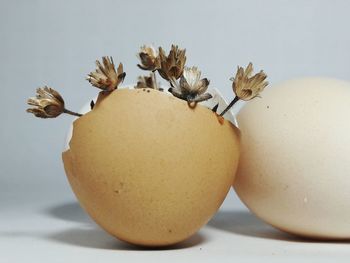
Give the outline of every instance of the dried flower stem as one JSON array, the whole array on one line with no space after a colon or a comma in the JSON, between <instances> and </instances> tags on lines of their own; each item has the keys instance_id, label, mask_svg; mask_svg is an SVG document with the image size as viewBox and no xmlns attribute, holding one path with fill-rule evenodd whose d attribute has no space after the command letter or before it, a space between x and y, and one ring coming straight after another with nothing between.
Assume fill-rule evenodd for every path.
<instances>
[{"instance_id":1,"label":"dried flower stem","mask_svg":"<svg viewBox=\"0 0 350 263\"><path fill-rule=\"evenodd\" d=\"M71 111L67 109L64 109L63 112L64 113L74 116L80 117L83 116L82 114Z\"/></svg>"},{"instance_id":2,"label":"dried flower stem","mask_svg":"<svg viewBox=\"0 0 350 263\"><path fill-rule=\"evenodd\" d=\"M238 96L235 96L234 100L231 101L231 102L224 110L220 115L222 117L226 114L224 113L228 113L226 112L231 109L234 105L236 103L240 100Z\"/></svg>"},{"instance_id":3,"label":"dried flower stem","mask_svg":"<svg viewBox=\"0 0 350 263\"><path fill-rule=\"evenodd\" d=\"M154 71L152 71L151 74L152 80L155 86L156 90L159 90L159 86L157 82L156 75Z\"/></svg>"},{"instance_id":4,"label":"dried flower stem","mask_svg":"<svg viewBox=\"0 0 350 263\"><path fill-rule=\"evenodd\" d=\"M212 109L213 112L216 113L219 106L219 103L217 103Z\"/></svg>"}]
</instances>

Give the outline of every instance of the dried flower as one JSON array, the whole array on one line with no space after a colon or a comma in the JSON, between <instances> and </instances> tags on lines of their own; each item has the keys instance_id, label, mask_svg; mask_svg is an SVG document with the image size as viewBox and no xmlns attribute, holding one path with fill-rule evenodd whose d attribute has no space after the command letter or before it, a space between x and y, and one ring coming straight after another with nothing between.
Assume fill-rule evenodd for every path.
<instances>
[{"instance_id":1,"label":"dried flower","mask_svg":"<svg viewBox=\"0 0 350 263\"><path fill-rule=\"evenodd\" d=\"M148 76L139 76L138 79L137 86L136 84L135 88L140 89L149 88L158 90L158 85L155 81L153 73L152 73Z\"/></svg>"},{"instance_id":2,"label":"dried flower","mask_svg":"<svg viewBox=\"0 0 350 263\"><path fill-rule=\"evenodd\" d=\"M140 52L137 54L139 59L141 63L137 65L139 66L138 67L144 70L148 70L152 71L157 70L160 66L159 54L157 49L153 46L151 45L147 46L145 45L140 48Z\"/></svg>"},{"instance_id":3,"label":"dried flower","mask_svg":"<svg viewBox=\"0 0 350 263\"><path fill-rule=\"evenodd\" d=\"M65 104L63 99L61 95L55 90L46 86L43 88L37 88L37 94L35 98L31 98L27 100L28 105L34 106L36 107L27 109L27 112L33 114L37 117L42 118L54 118L58 116L63 113L70 114L76 116L81 116L83 115L65 109Z\"/></svg>"},{"instance_id":4,"label":"dried flower","mask_svg":"<svg viewBox=\"0 0 350 263\"><path fill-rule=\"evenodd\" d=\"M169 81L171 80L175 80L180 78L183 72L186 59L185 52L187 51L184 49L179 49L178 46L172 45L171 49L168 56L166 56L165 51L160 47L159 46L159 51L160 67L158 70L159 74L165 79Z\"/></svg>"},{"instance_id":5,"label":"dried flower","mask_svg":"<svg viewBox=\"0 0 350 263\"><path fill-rule=\"evenodd\" d=\"M206 78L201 79L201 71L196 67L189 68L185 67L182 75L180 79L180 85L169 89L170 92L175 96L179 98L187 101L190 103L195 102L199 102L210 99L212 95L208 93L205 93L207 89L210 81Z\"/></svg>"},{"instance_id":6,"label":"dried flower","mask_svg":"<svg viewBox=\"0 0 350 263\"><path fill-rule=\"evenodd\" d=\"M252 99L258 96L264 89L268 84L268 82L264 80L268 77L262 70L258 73L252 76L253 70L253 66L251 62L244 71L244 67L238 67L237 72L235 77L230 80L233 80L232 87L236 95L239 99L247 101Z\"/></svg>"},{"instance_id":7,"label":"dried flower","mask_svg":"<svg viewBox=\"0 0 350 263\"><path fill-rule=\"evenodd\" d=\"M242 100L247 101L259 96L260 94L268 84L266 80L267 76L262 70L258 73L252 76L253 70L253 66L250 62L245 70L243 67L238 67L235 77L230 79L233 81L232 86L234 92L236 96L220 115L223 116L238 100Z\"/></svg>"},{"instance_id":8,"label":"dried flower","mask_svg":"<svg viewBox=\"0 0 350 263\"><path fill-rule=\"evenodd\" d=\"M123 67L122 63L120 63L116 72L114 63L112 57L104 57L102 58L103 62L103 66L97 59L96 64L97 67L96 70L97 71L89 73L87 79L92 85L105 91L110 92L118 88L118 86L124 79L127 73L123 72Z\"/></svg>"}]
</instances>

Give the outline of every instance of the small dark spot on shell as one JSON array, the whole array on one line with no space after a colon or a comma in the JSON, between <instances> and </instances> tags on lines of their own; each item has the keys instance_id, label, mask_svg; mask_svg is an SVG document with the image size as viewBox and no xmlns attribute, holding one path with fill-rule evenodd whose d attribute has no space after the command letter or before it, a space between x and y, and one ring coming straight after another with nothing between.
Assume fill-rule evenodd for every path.
<instances>
[{"instance_id":1,"label":"small dark spot on shell","mask_svg":"<svg viewBox=\"0 0 350 263\"><path fill-rule=\"evenodd\" d=\"M119 194L119 190L115 190L113 191L117 194Z\"/></svg>"},{"instance_id":2,"label":"small dark spot on shell","mask_svg":"<svg viewBox=\"0 0 350 263\"><path fill-rule=\"evenodd\" d=\"M169 231L167 232L172 233L172 230L170 229L167 230Z\"/></svg>"},{"instance_id":3,"label":"small dark spot on shell","mask_svg":"<svg viewBox=\"0 0 350 263\"><path fill-rule=\"evenodd\" d=\"M145 87L144 89L143 87L143 91L146 91Z\"/></svg>"},{"instance_id":4,"label":"small dark spot on shell","mask_svg":"<svg viewBox=\"0 0 350 263\"><path fill-rule=\"evenodd\" d=\"M147 90L148 93L150 93L150 90Z\"/></svg>"},{"instance_id":5,"label":"small dark spot on shell","mask_svg":"<svg viewBox=\"0 0 350 263\"><path fill-rule=\"evenodd\" d=\"M270 108L268 104L267 107L268 110Z\"/></svg>"}]
</instances>

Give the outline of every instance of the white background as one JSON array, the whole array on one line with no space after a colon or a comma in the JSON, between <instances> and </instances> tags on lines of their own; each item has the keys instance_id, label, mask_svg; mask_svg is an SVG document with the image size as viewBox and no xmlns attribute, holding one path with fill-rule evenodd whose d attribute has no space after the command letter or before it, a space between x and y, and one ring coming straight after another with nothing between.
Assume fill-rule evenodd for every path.
<instances>
[{"instance_id":1,"label":"white background","mask_svg":"<svg viewBox=\"0 0 350 263\"><path fill-rule=\"evenodd\" d=\"M79 207L66 181L61 160L64 137L71 119L67 116L54 120L43 121L26 114L26 98L32 96L37 86L50 85L62 93L69 108L77 109L97 92L83 79L87 73L94 69L94 60L104 55L112 55L116 62L123 61L127 75L125 83L133 83L141 72L136 66L137 60L135 55L140 45L150 43L168 48L172 42L187 48L188 65L197 65L211 81L211 86L219 89L228 100L233 96L229 79L235 71L237 65L245 65L251 60L257 69L265 69L272 84L287 79L304 76L326 76L350 80L350 53L349 16L350 2L337 0L330 1L257 1L82 1L1 1L0 3L0 93L1 97L0 162L0 262L89 262L134 259L145 261L163 260L188 262L192 260L229 262L240 258L239 262L265 260L270 262L291 259L308 260L317 258L321 261L338 262L343 259L346 263L350 255L348 243L326 243L301 240L285 235L267 226L246 211L232 191L217 217L197 235L185 243L170 250L150 251L128 246L107 235L90 221Z\"/></svg>"}]
</instances>

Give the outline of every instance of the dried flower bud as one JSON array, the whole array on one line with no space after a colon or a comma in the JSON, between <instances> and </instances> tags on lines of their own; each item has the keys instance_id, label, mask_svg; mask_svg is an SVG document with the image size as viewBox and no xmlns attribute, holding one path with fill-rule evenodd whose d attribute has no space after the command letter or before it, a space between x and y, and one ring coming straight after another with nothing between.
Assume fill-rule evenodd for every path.
<instances>
[{"instance_id":1,"label":"dried flower bud","mask_svg":"<svg viewBox=\"0 0 350 263\"><path fill-rule=\"evenodd\" d=\"M238 67L237 72L235 77L231 79L233 82L232 87L234 92L239 99L247 101L252 99L258 96L264 89L268 84L268 82L264 80L268 77L263 71L261 71L253 76L252 77L253 70L253 66L250 62L245 71L243 67Z\"/></svg>"},{"instance_id":2,"label":"dried flower bud","mask_svg":"<svg viewBox=\"0 0 350 263\"><path fill-rule=\"evenodd\" d=\"M123 72L123 67L122 63L120 63L116 72L115 67L112 57L104 57L102 58L103 62L103 66L97 59L96 64L97 67L96 70L97 71L89 73L87 79L92 85L105 91L111 92L112 91L118 88L118 86L124 79L126 74L127 73Z\"/></svg>"},{"instance_id":3,"label":"dried flower bud","mask_svg":"<svg viewBox=\"0 0 350 263\"><path fill-rule=\"evenodd\" d=\"M268 84L266 80L267 76L262 70L258 73L253 76L252 77L253 67L252 63L249 63L246 69L242 67L238 67L235 77L230 79L233 81L232 86L234 92L236 96L230 103L222 112L219 116L224 116L234 105L237 101L242 100L247 101L259 96L260 94Z\"/></svg>"},{"instance_id":4,"label":"dried flower bud","mask_svg":"<svg viewBox=\"0 0 350 263\"><path fill-rule=\"evenodd\" d=\"M64 101L60 94L56 91L53 89L46 86L43 88L39 88L36 90L37 94L35 98L31 98L27 100L28 105L31 105L36 107L27 109L27 112L34 114L36 117L43 118L54 118L58 116L64 112Z\"/></svg>"},{"instance_id":5,"label":"dried flower bud","mask_svg":"<svg viewBox=\"0 0 350 263\"><path fill-rule=\"evenodd\" d=\"M171 79L175 79L175 80L180 78L183 72L186 59L185 52L187 51L184 49L179 49L178 46L172 45L171 50L168 56L167 57L164 51L160 46L159 49L160 69L158 69L159 74L165 79L169 81Z\"/></svg>"},{"instance_id":6,"label":"dried flower bud","mask_svg":"<svg viewBox=\"0 0 350 263\"><path fill-rule=\"evenodd\" d=\"M150 45L149 46L143 45L145 46L142 46L139 53L137 54L139 59L141 63L137 65L139 66L138 67L144 70L148 70L152 71L156 70L160 67L160 63L158 51L154 46Z\"/></svg>"},{"instance_id":7,"label":"dried flower bud","mask_svg":"<svg viewBox=\"0 0 350 263\"><path fill-rule=\"evenodd\" d=\"M208 93L205 93L207 89L210 81L206 78L201 79L201 71L196 67L189 68L185 67L182 75L180 79L180 86L171 88L168 90L175 96L181 99L188 101L189 103L194 102L198 102L210 99L212 95Z\"/></svg>"},{"instance_id":8,"label":"dried flower bud","mask_svg":"<svg viewBox=\"0 0 350 263\"><path fill-rule=\"evenodd\" d=\"M158 86L156 82L155 84L155 80L153 76L151 75L154 73L152 73L148 76L139 76L138 79L137 86L136 84L135 88L140 89L149 88L158 90Z\"/></svg>"},{"instance_id":9,"label":"dried flower bud","mask_svg":"<svg viewBox=\"0 0 350 263\"><path fill-rule=\"evenodd\" d=\"M27 104L36 107L27 109L27 112L33 114L37 117L42 118L54 118L58 116L63 113L64 113L79 117L83 115L66 109L64 101L61 95L55 90L46 86L43 88L37 88L37 94L35 98L31 98L27 100Z\"/></svg>"}]
</instances>

